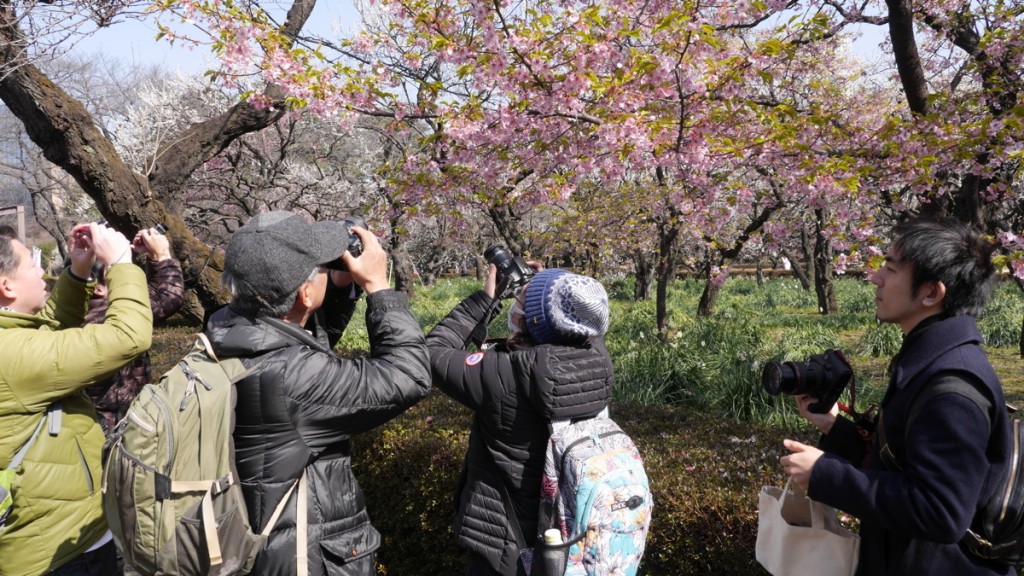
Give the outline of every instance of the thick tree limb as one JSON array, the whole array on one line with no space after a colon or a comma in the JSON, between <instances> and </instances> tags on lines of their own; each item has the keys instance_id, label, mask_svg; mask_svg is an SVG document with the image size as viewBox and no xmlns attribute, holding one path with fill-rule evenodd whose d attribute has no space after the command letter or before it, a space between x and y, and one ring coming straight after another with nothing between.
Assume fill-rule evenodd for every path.
<instances>
[{"instance_id":1,"label":"thick tree limb","mask_svg":"<svg viewBox=\"0 0 1024 576\"><path fill-rule=\"evenodd\" d=\"M209 309L226 299L218 279L223 262L219 254L195 238L181 219L182 188L193 172L239 137L271 125L283 115L284 109L260 110L247 103L240 103L214 118L189 127L157 153L149 180L133 171L120 156L111 141L96 127L96 123L83 104L60 88L26 58L25 39L19 30L17 17L10 2L0 2L0 98L23 124L31 140L40 147L46 158L66 171L96 203L99 210L112 225L127 235L133 235L137 230L162 222L168 227L175 254L182 262L188 287L195 292L203 306ZM315 0L295 0L284 26L284 33L294 41L315 5ZM270 85L265 92L272 100L283 100L283 89Z\"/></svg>"}]
</instances>

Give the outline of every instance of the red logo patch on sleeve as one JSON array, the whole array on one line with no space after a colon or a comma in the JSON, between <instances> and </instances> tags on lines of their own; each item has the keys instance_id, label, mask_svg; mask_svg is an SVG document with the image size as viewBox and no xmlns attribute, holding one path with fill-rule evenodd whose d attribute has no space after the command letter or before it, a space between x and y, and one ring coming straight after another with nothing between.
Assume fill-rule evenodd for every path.
<instances>
[{"instance_id":1,"label":"red logo patch on sleeve","mask_svg":"<svg viewBox=\"0 0 1024 576\"><path fill-rule=\"evenodd\" d=\"M474 366L478 364L482 361L484 354L483 352L476 352L466 357L465 362L467 366Z\"/></svg>"}]
</instances>

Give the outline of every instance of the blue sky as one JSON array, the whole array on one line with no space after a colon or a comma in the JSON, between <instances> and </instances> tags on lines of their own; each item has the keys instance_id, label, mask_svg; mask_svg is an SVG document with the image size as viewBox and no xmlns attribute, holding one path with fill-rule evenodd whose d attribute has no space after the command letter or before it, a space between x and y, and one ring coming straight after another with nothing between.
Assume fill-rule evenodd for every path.
<instances>
[{"instance_id":1,"label":"blue sky","mask_svg":"<svg viewBox=\"0 0 1024 576\"><path fill-rule=\"evenodd\" d=\"M217 66L212 56L204 46L191 49L179 44L172 44L165 40L155 40L158 33L155 23L133 20L127 20L89 34L73 50L74 54L87 57L102 55L119 59L128 64L153 65L170 71L179 70L188 73L201 73ZM349 0L321 0L317 4L304 30L329 38L333 37L335 28L352 29L358 17Z\"/></svg>"},{"instance_id":2,"label":"blue sky","mask_svg":"<svg viewBox=\"0 0 1024 576\"><path fill-rule=\"evenodd\" d=\"M209 69L216 68L216 63L209 51L203 47L192 49L163 40L156 40L157 30L154 23L128 20L98 31L84 38L74 49L74 53L83 56L94 56L100 54L118 58L128 64L152 65L170 71L179 70L186 73L200 74ZM352 30L357 24L358 16L349 0L319 0L306 26L306 30L328 38L335 37L334 29ZM883 26L862 26L862 39L855 43L854 48L865 60L874 60L880 56L878 44L886 38L887 29Z\"/></svg>"}]
</instances>

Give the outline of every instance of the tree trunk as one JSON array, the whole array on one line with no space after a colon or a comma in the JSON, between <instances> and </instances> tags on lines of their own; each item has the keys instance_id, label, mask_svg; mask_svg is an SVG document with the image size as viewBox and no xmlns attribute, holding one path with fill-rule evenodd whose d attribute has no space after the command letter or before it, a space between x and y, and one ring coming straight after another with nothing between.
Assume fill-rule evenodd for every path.
<instances>
[{"instance_id":1,"label":"tree trunk","mask_svg":"<svg viewBox=\"0 0 1024 576\"><path fill-rule=\"evenodd\" d=\"M415 295L415 268L412 259L407 250L404 242L392 240L391 254L394 278L394 282L395 290L406 294L411 300ZM397 237L393 234L392 238Z\"/></svg>"},{"instance_id":2,"label":"tree trunk","mask_svg":"<svg viewBox=\"0 0 1024 576\"><path fill-rule=\"evenodd\" d=\"M704 288L698 306L697 315L701 317L708 317L712 316L722 287L711 280L710 275L710 269L709 267L706 275Z\"/></svg>"},{"instance_id":3,"label":"tree trunk","mask_svg":"<svg viewBox=\"0 0 1024 576\"><path fill-rule=\"evenodd\" d=\"M656 273L657 284L656 289L656 320L659 339L663 341L666 337L669 317L669 312L667 308L667 294L668 288L675 276L675 262L674 245L679 233L678 227L673 224L663 222L658 224L659 246L659 252Z\"/></svg>"},{"instance_id":4,"label":"tree trunk","mask_svg":"<svg viewBox=\"0 0 1024 576\"><path fill-rule=\"evenodd\" d=\"M801 245L804 256L801 260L806 266L806 279L817 278L816 264L814 256L814 249L811 245L805 228L801 228ZM811 287L809 282L804 285L804 289L809 291ZM796 267L796 261L793 266Z\"/></svg>"},{"instance_id":5,"label":"tree trunk","mask_svg":"<svg viewBox=\"0 0 1024 576\"><path fill-rule=\"evenodd\" d=\"M832 273L833 267L832 263L833 251L831 244L824 233L825 216L824 209L815 210L816 220L814 255L815 265L815 291L817 296L819 311L823 316L839 312L835 293Z\"/></svg>"},{"instance_id":6,"label":"tree trunk","mask_svg":"<svg viewBox=\"0 0 1024 576\"><path fill-rule=\"evenodd\" d=\"M763 259L759 259L756 264L756 283L758 287L763 287L765 283L764 264Z\"/></svg>"},{"instance_id":7,"label":"tree trunk","mask_svg":"<svg viewBox=\"0 0 1024 576\"><path fill-rule=\"evenodd\" d=\"M82 104L55 84L26 58L25 41L11 8L7 5L0 12L0 98L23 124L30 139L42 150L44 157L67 172L95 202L99 211L112 226L130 238L140 229L162 223L166 226L175 256L181 261L187 287L194 291L205 309L210 310L227 300L227 295L220 285L219 274L223 267L221 254L197 240L187 228L181 216L181 191L192 172L222 150L239 136L265 128L280 118L284 106L275 106L275 112L259 110L246 103L240 103L218 117L192 126L170 140L171 144L156 153L147 179L131 170ZM295 0L282 32L293 39L301 29L315 4L315 0ZM264 92L273 99L281 95L279 87L271 86Z\"/></svg>"},{"instance_id":8,"label":"tree trunk","mask_svg":"<svg viewBox=\"0 0 1024 576\"><path fill-rule=\"evenodd\" d=\"M633 259L635 271L634 299L638 301L650 299L651 286L653 279L653 268L649 252L637 249L633 253Z\"/></svg>"},{"instance_id":9,"label":"tree trunk","mask_svg":"<svg viewBox=\"0 0 1024 576\"><path fill-rule=\"evenodd\" d=\"M889 13L889 32L893 53L897 68L910 110L916 114L926 114L928 110L928 88L914 34L914 18L911 0L886 0Z\"/></svg>"},{"instance_id":10,"label":"tree trunk","mask_svg":"<svg viewBox=\"0 0 1024 576\"><path fill-rule=\"evenodd\" d=\"M790 270L795 278L799 281L802 287L805 291L809 291L811 288L811 284L808 276L804 268L803 260L794 258L789 251L783 251L782 254L786 259L790 261ZM805 234L801 234L802 238Z\"/></svg>"},{"instance_id":11,"label":"tree trunk","mask_svg":"<svg viewBox=\"0 0 1024 576\"><path fill-rule=\"evenodd\" d=\"M519 218L509 205L502 204L488 207L488 215L505 244L505 247L515 255L524 257L527 246L520 229L520 223Z\"/></svg>"},{"instance_id":12,"label":"tree trunk","mask_svg":"<svg viewBox=\"0 0 1024 576\"><path fill-rule=\"evenodd\" d=\"M46 158L66 171L96 203L99 210L112 226L131 238L141 228L163 223L168 227L175 255L182 263L186 279L205 305L224 301L225 297L219 283L219 271L223 268L220 256L193 237L178 213L170 211L150 193L147 182L125 164L110 141L101 133L83 105L54 84L33 65L25 64L10 70L0 81L0 98L23 123L31 140L39 146Z\"/></svg>"}]
</instances>

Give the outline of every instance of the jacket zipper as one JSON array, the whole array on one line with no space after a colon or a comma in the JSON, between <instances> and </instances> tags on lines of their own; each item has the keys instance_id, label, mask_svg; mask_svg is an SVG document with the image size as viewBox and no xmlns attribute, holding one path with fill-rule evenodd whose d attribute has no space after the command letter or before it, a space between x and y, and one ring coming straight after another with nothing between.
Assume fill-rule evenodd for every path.
<instances>
[{"instance_id":1,"label":"jacket zipper","mask_svg":"<svg viewBox=\"0 0 1024 576\"><path fill-rule=\"evenodd\" d=\"M1008 480L1002 506L1000 511L999 522L1004 519L1008 509L1012 490L1015 485L1021 449L1020 442L1020 437L1018 431L1020 424L1020 420L1013 420L1013 434L1014 442L1010 467L1010 477Z\"/></svg>"}]
</instances>

